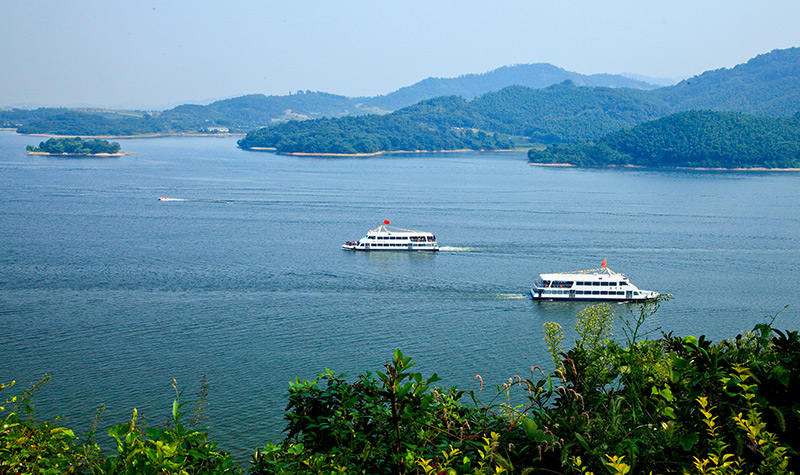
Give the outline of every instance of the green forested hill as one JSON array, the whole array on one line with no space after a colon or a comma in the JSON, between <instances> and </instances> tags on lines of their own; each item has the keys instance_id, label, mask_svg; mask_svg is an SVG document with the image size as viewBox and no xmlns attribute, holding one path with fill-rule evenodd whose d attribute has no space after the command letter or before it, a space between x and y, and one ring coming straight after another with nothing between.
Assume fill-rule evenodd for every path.
<instances>
[{"instance_id":1,"label":"green forested hill","mask_svg":"<svg viewBox=\"0 0 800 475\"><path fill-rule=\"evenodd\" d=\"M470 105L475 114L485 118L484 127L507 134L524 136L538 142L568 142L588 138L599 138L610 132L668 114L668 110L658 99L654 100L647 91L626 88L588 87L579 87L568 82L542 89L534 89L522 87L511 87L476 98Z\"/></svg>"},{"instance_id":2,"label":"green forested hill","mask_svg":"<svg viewBox=\"0 0 800 475\"><path fill-rule=\"evenodd\" d=\"M111 113L97 113L58 109L43 109L27 123L17 127L17 132L29 134L39 134L43 133L72 136L84 135L95 136L122 136L167 133L169 130L163 122L147 114L134 115ZM51 114L42 111L56 111Z\"/></svg>"},{"instance_id":3,"label":"green forested hill","mask_svg":"<svg viewBox=\"0 0 800 475\"><path fill-rule=\"evenodd\" d=\"M284 153L300 153L365 154L386 151L451 150L467 149L478 150L508 149L512 143L502 135L482 132L474 127L480 123L480 118L472 116L465 100L452 96L423 102L413 107L422 107L431 110L439 110L441 122L436 120L418 121L413 114L406 114L403 110L387 115L348 117L301 122L295 121L284 123L271 128L262 128L251 132L238 142L241 148L270 147Z\"/></svg>"},{"instance_id":4,"label":"green forested hill","mask_svg":"<svg viewBox=\"0 0 800 475\"><path fill-rule=\"evenodd\" d=\"M544 150L531 150L528 155L531 162L540 163L561 163L582 166L617 166L626 165L658 167L749 168L800 168L800 114L792 118L778 118L746 115L738 113L703 111L690 111L676 114L628 129L612 133L597 142L582 142L574 144L556 144Z\"/></svg>"},{"instance_id":5,"label":"green forested hill","mask_svg":"<svg viewBox=\"0 0 800 475\"><path fill-rule=\"evenodd\" d=\"M652 95L665 101L671 109L676 111L693 110L711 110L741 112L755 115L780 116L791 116L800 110L800 48L789 48L760 55L731 69L722 69L706 72L700 75L683 81L676 85L652 91Z\"/></svg>"},{"instance_id":6,"label":"green forested hill","mask_svg":"<svg viewBox=\"0 0 800 475\"><path fill-rule=\"evenodd\" d=\"M503 149L512 147L513 143L504 138L486 140L495 136L524 136L539 142L567 142L586 137L599 138L611 131L664 115L667 110L657 101L651 101L641 90L577 87L569 82L543 89L536 89L514 86L469 101L457 96L441 97L424 101L384 116L370 116L287 123L251 132L238 143L243 148L270 147L284 153L372 153L378 151L413 150Z\"/></svg>"}]
</instances>

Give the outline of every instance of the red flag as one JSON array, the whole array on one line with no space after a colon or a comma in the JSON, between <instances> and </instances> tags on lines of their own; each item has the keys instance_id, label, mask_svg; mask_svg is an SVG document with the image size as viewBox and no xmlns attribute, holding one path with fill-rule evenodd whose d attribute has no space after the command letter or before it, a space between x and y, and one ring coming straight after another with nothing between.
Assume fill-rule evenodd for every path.
<instances>
[{"instance_id":1,"label":"red flag","mask_svg":"<svg viewBox=\"0 0 800 475\"><path fill-rule=\"evenodd\" d=\"M389 220L384 220L383 222L385 225L389 225L390 223L390 221Z\"/></svg>"},{"instance_id":2,"label":"red flag","mask_svg":"<svg viewBox=\"0 0 800 475\"><path fill-rule=\"evenodd\" d=\"M607 263L607 259L604 259L601 265L602 268L606 268L605 267Z\"/></svg>"}]
</instances>

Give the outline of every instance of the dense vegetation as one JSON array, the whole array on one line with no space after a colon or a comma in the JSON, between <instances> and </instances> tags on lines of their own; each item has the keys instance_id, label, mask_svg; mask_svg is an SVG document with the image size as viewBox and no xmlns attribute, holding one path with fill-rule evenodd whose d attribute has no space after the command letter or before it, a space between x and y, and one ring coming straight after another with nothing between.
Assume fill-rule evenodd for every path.
<instances>
[{"instance_id":1,"label":"dense vegetation","mask_svg":"<svg viewBox=\"0 0 800 475\"><path fill-rule=\"evenodd\" d=\"M484 150L506 149L511 147L511 142L502 135L482 132L476 128L480 121L470 113L464 100L454 96L426 101L416 106L442 111L440 121L419 122L404 110L391 114L379 116L349 117L337 119L324 119L313 121L313 127L308 126L309 122L289 122L270 128L263 128L251 132L238 142L240 147L247 149L255 147L269 147L285 153L291 152L353 154L360 153L374 153L382 151L455 150L461 149Z\"/></svg>"},{"instance_id":2,"label":"dense vegetation","mask_svg":"<svg viewBox=\"0 0 800 475\"><path fill-rule=\"evenodd\" d=\"M123 136L164 133L168 131L165 125L160 121L147 114L139 115L130 115L114 113L95 113L65 110L55 114L42 113L40 109L39 118L17 127L17 132L27 134L47 133L61 135Z\"/></svg>"},{"instance_id":3,"label":"dense vegetation","mask_svg":"<svg viewBox=\"0 0 800 475\"><path fill-rule=\"evenodd\" d=\"M624 344L611 337L615 316L607 303L587 308L576 317L574 345L562 351L564 331L557 323L545 323L545 340L554 361L552 372L535 365L526 376L514 376L493 388L466 390L436 387L437 375L426 377L414 370L415 363L398 350L380 373L366 372L352 378L327 370L312 381L296 381L289 386L286 439L256 450L246 471L253 474L450 474L549 473L553 474L628 473L679 474L788 474L797 469L800 438L800 334L774 329L774 318L756 325L753 331L718 343L701 338L663 334L658 339L647 339L645 320L659 308L656 301L620 318ZM196 401L184 401L176 383L171 421L163 428L143 428L135 410L129 422L118 424L108 431L117 448L112 455L100 452L93 432L80 439L56 422L36 421L31 398L38 385L5 402L0 412L0 473L235 473L241 471L228 454L218 451L204 429L197 427L206 399L205 383Z\"/></svg>"},{"instance_id":4,"label":"dense vegetation","mask_svg":"<svg viewBox=\"0 0 800 475\"><path fill-rule=\"evenodd\" d=\"M751 168L757 167L774 168L800 168L800 113L793 118L777 118L750 116L742 114L705 111L694 111L675 114L625 130L612 133L598 141L573 144L553 145L543 150L530 150L528 154L529 160L536 163L564 163L582 166L615 166L628 165L656 167Z\"/></svg>"},{"instance_id":5,"label":"dense vegetation","mask_svg":"<svg viewBox=\"0 0 800 475\"><path fill-rule=\"evenodd\" d=\"M683 81L674 86L652 91L652 95L662 99L675 111L698 110L709 110L739 112L755 115L790 117L800 110L800 48L790 48L759 55L745 63L730 69L713 70Z\"/></svg>"},{"instance_id":6,"label":"dense vegetation","mask_svg":"<svg viewBox=\"0 0 800 475\"><path fill-rule=\"evenodd\" d=\"M38 147L28 146L25 148L30 152L39 152L53 154L80 155L111 154L117 154L120 150L120 144L116 142L109 142L105 140L95 139L85 141L79 137L73 138L52 138L40 143Z\"/></svg>"}]
</instances>

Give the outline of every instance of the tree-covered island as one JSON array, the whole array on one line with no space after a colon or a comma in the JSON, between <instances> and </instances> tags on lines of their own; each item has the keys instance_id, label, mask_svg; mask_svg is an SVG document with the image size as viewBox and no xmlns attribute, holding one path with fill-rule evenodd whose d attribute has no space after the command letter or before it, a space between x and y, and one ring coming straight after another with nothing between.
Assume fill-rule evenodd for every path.
<instances>
[{"instance_id":1,"label":"tree-covered island","mask_svg":"<svg viewBox=\"0 0 800 475\"><path fill-rule=\"evenodd\" d=\"M100 139L84 140L78 136L74 138L51 138L46 141L40 143L38 147L30 145L26 146L26 151L30 154L61 155L74 156L118 156L125 155L118 142L110 142Z\"/></svg>"},{"instance_id":2,"label":"tree-covered island","mask_svg":"<svg viewBox=\"0 0 800 475\"><path fill-rule=\"evenodd\" d=\"M705 111L690 111L672 115L627 129L611 133L597 141L586 141L570 144L554 144L542 150L529 150L528 157L530 162L541 164L559 164L579 166L630 166L741 169L800 169L800 113L788 118L754 116L737 113Z\"/></svg>"}]
</instances>

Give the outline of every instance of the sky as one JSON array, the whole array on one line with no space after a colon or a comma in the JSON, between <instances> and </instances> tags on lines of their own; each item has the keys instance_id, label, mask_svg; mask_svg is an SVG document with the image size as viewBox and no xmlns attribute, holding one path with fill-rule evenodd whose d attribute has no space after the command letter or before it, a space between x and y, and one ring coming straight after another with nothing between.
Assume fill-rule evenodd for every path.
<instances>
[{"instance_id":1,"label":"sky","mask_svg":"<svg viewBox=\"0 0 800 475\"><path fill-rule=\"evenodd\" d=\"M429 77L455 77L515 64L548 63L579 73L631 73L660 78L687 78L712 69L729 68L772 50L800 46L800 0L673 0L669 1L497 0L418 0L398 1L368 0L135 0L0 0L0 107L53 106L161 110L185 103L205 104L217 100L249 94L283 95L303 90L320 91L349 96L372 96L391 92Z\"/></svg>"}]
</instances>

